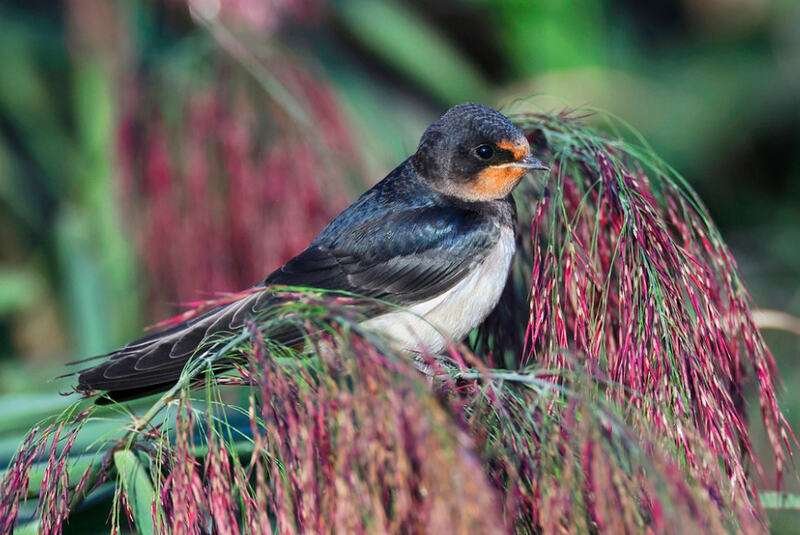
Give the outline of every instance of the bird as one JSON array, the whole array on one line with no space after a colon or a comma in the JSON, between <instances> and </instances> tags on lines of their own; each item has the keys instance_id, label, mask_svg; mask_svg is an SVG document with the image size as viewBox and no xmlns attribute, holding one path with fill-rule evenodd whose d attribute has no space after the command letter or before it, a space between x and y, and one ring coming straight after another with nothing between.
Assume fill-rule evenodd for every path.
<instances>
[{"instance_id":1,"label":"bird","mask_svg":"<svg viewBox=\"0 0 800 535\"><path fill-rule=\"evenodd\" d=\"M548 170L535 156L524 133L503 114L482 104L466 103L453 106L423 132L416 151L337 216L312 241L309 246L272 273L244 297L170 327L149 334L103 356L101 363L78 372L76 391L104 403L123 401L163 391L173 387L198 347L212 336L240 331L276 285L300 286L346 292L396 305L365 319L360 327L383 336L401 350L440 353L452 341L460 341L489 315L498 303L506 283L516 249L514 189L528 172Z\"/></svg>"}]
</instances>

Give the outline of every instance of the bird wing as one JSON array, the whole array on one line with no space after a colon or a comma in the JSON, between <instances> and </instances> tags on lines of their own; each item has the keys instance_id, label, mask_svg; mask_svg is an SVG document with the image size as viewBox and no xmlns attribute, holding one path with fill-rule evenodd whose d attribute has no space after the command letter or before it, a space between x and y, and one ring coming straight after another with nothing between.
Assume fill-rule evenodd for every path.
<instances>
[{"instance_id":1,"label":"bird wing","mask_svg":"<svg viewBox=\"0 0 800 535\"><path fill-rule=\"evenodd\" d=\"M266 279L265 286L276 284L302 286L345 291L368 297L388 300L403 305L426 300L448 290L484 258L499 235L499 228L475 213L451 208L429 206L382 213L369 220L362 219L350 224L340 224L335 232L324 233L312 245ZM86 393L105 391L107 398L120 401L164 390L177 381L185 365L201 345L222 335L235 333L276 298L266 286L239 300L213 309L173 327L147 335L105 356L106 361L79 373L77 390ZM297 332L269 333L278 340L296 338ZM230 361L220 365L231 367Z\"/></svg>"},{"instance_id":2,"label":"bird wing","mask_svg":"<svg viewBox=\"0 0 800 535\"><path fill-rule=\"evenodd\" d=\"M474 212L448 207L431 206L387 213L340 230L332 237L316 242L266 279L265 284L293 285L345 291L368 297L388 300L396 304L406 305L435 297L450 288L484 259L499 236L500 230L497 225Z\"/></svg>"},{"instance_id":3,"label":"bird wing","mask_svg":"<svg viewBox=\"0 0 800 535\"><path fill-rule=\"evenodd\" d=\"M154 332L104 356L105 360L98 365L79 372L76 390L87 395L102 391L106 391L106 398L100 398L97 402L102 403L110 399L121 401L168 389L176 382L189 359L204 345L211 349L214 339L221 340L227 335L234 334L243 328L247 320L255 316L268 305L275 302L273 294L265 289L257 287L252 293L231 303L213 308L204 313L169 328ZM221 363L220 369L230 368L232 363Z\"/></svg>"}]
</instances>

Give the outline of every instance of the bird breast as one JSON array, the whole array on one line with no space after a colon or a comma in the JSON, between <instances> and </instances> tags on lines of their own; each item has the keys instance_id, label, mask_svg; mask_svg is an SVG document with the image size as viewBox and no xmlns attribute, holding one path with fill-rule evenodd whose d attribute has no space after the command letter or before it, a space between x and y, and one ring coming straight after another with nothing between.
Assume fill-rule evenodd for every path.
<instances>
[{"instance_id":1,"label":"bird breast","mask_svg":"<svg viewBox=\"0 0 800 535\"><path fill-rule=\"evenodd\" d=\"M449 341L460 341L489 315L499 301L507 279L515 249L514 231L508 227L503 227L498 240L484 260L469 272L465 277L444 293L429 300L411 305L404 310L391 312L366 321L361 326L385 336L402 349L413 351L427 351L438 353L445 349Z\"/></svg>"}]
</instances>

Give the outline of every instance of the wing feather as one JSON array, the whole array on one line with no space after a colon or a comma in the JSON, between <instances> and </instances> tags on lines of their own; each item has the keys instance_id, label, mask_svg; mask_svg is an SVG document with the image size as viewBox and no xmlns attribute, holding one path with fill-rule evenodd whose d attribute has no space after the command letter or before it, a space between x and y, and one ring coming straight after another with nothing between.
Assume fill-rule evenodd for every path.
<instances>
[{"instance_id":1,"label":"wing feather","mask_svg":"<svg viewBox=\"0 0 800 535\"><path fill-rule=\"evenodd\" d=\"M363 210L346 211L305 250L265 280L265 285L277 284L303 286L345 291L368 297L390 300L402 306L432 298L452 287L484 258L500 235L496 224L474 212L449 206L425 205L392 211L387 209L367 219ZM236 302L216 308L173 327L147 335L108 355L105 362L79 373L77 390L85 392L105 391L108 399L123 400L166 389L176 382L189 359L215 335L235 332L272 302L271 292L266 288ZM297 332L288 332L279 334L288 340L299 340ZM232 362L221 364L230 367Z\"/></svg>"},{"instance_id":2,"label":"wing feather","mask_svg":"<svg viewBox=\"0 0 800 535\"><path fill-rule=\"evenodd\" d=\"M316 242L266 279L265 284L300 285L347 291L365 296L391 300L402 305L409 304L431 298L449 289L473 267L484 259L491 246L499 238L499 227L474 212L446 207L425 207L394 213L389 213L377 220L365 222L342 231L332 239Z\"/></svg>"}]
</instances>

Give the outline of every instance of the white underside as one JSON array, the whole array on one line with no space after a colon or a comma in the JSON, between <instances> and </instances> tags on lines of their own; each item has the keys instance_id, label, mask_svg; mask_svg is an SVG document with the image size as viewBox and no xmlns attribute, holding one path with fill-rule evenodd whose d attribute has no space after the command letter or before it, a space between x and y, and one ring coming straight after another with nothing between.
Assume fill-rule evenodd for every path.
<instances>
[{"instance_id":1,"label":"white underside","mask_svg":"<svg viewBox=\"0 0 800 535\"><path fill-rule=\"evenodd\" d=\"M362 326L386 337L401 349L413 351L427 351L439 354L450 341L460 341L489 315L499 301L507 279L515 249L514 235L511 229L503 228L499 240L484 261L467 276L446 292L432 299L409 306L406 310L393 312L365 321Z\"/></svg>"}]
</instances>

